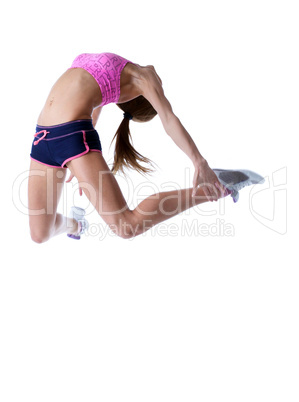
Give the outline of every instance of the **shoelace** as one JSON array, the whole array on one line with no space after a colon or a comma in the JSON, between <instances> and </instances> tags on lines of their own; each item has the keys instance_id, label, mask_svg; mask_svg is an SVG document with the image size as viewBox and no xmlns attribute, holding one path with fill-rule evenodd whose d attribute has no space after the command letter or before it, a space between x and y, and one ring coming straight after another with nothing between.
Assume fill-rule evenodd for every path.
<instances>
[{"instance_id":1,"label":"shoelace","mask_svg":"<svg viewBox=\"0 0 299 402\"><path fill-rule=\"evenodd\" d=\"M35 137L40 134L43 133L43 136L38 139L39 140L34 141L34 145L37 145L40 141L44 139L49 132L45 130L41 130L41 131L34 134L34 138Z\"/></svg>"}]
</instances>

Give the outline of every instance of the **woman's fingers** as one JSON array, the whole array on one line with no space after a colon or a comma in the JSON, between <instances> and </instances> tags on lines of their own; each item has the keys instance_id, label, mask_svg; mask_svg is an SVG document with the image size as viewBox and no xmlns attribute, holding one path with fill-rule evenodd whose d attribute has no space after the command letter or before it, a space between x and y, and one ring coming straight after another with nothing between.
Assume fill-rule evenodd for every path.
<instances>
[{"instance_id":1,"label":"woman's fingers","mask_svg":"<svg viewBox=\"0 0 299 402\"><path fill-rule=\"evenodd\" d=\"M198 187L199 186L195 184L193 187L192 196L193 197L195 197Z\"/></svg>"},{"instance_id":2,"label":"woman's fingers","mask_svg":"<svg viewBox=\"0 0 299 402\"><path fill-rule=\"evenodd\" d=\"M193 187L192 195L193 197L195 196L198 189L201 188L204 194L204 195L210 202L215 201L219 198L214 186L210 184L198 184Z\"/></svg>"},{"instance_id":3,"label":"woman's fingers","mask_svg":"<svg viewBox=\"0 0 299 402\"><path fill-rule=\"evenodd\" d=\"M212 185L207 188L208 198L208 200L211 202L216 201L218 197L217 196L216 192L215 191L215 187Z\"/></svg>"},{"instance_id":4,"label":"woman's fingers","mask_svg":"<svg viewBox=\"0 0 299 402\"><path fill-rule=\"evenodd\" d=\"M193 182L193 187L192 196L193 198L196 194L198 188L200 184L199 183L199 175L197 170L196 170L194 175Z\"/></svg>"},{"instance_id":5,"label":"woman's fingers","mask_svg":"<svg viewBox=\"0 0 299 402\"><path fill-rule=\"evenodd\" d=\"M205 193L209 201L216 201L220 198L224 197L226 195L227 189L218 182L213 183L215 184L210 184L206 186L206 189Z\"/></svg>"},{"instance_id":6,"label":"woman's fingers","mask_svg":"<svg viewBox=\"0 0 299 402\"><path fill-rule=\"evenodd\" d=\"M74 175L72 174L71 173L69 177L66 181L66 183L68 183L73 179Z\"/></svg>"},{"instance_id":7,"label":"woman's fingers","mask_svg":"<svg viewBox=\"0 0 299 402\"><path fill-rule=\"evenodd\" d=\"M221 184L220 185L217 183L215 183L215 186L219 189L220 193L220 196L221 198L226 196L232 193L231 192L231 191L226 188L226 187Z\"/></svg>"},{"instance_id":8,"label":"woman's fingers","mask_svg":"<svg viewBox=\"0 0 299 402\"><path fill-rule=\"evenodd\" d=\"M69 178L66 180L66 183L72 182L70 181L75 177L74 174L70 174ZM79 195L82 196L83 192L81 187L79 185Z\"/></svg>"},{"instance_id":9,"label":"woman's fingers","mask_svg":"<svg viewBox=\"0 0 299 402\"><path fill-rule=\"evenodd\" d=\"M193 187L192 194L193 197L196 196L199 187L201 187L205 197L207 198L209 202L216 201L220 198L221 198L229 194L227 188L220 183L219 180L214 182L202 182L202 178L200 176L198 172L195 172L193 183Z\"/></svg>"},{"instance_id":10,"label":"woman's fingers","mask_svg":"<svg viewBox=\"0 0 299 402\"><path fill-rule=\"evenodd\" d=\"M221 198L223 197L224 193L224 192L221 186L216 182L215 181L215 186L217 189L219 194L218 197Z\"/></svg>"}]
</instances>

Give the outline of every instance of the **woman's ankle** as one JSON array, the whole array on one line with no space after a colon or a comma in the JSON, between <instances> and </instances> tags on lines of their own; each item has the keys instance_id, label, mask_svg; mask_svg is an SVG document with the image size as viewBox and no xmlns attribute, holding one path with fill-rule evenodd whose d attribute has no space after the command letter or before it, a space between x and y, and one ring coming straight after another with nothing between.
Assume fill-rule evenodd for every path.
<instances>
[{"instance_id":1,"label":"woman's ankle","mask_svg":"<svg viewBox=\"0 0 299 402\"><path fill-rule=\"evenodd\" d=\"M67 218L67 229L68 227L67 233L70 234L74 234L74 235L78 234L80 230L79 223L79 222L74 219L70 218Z\"/></svg>"}]
</instances>

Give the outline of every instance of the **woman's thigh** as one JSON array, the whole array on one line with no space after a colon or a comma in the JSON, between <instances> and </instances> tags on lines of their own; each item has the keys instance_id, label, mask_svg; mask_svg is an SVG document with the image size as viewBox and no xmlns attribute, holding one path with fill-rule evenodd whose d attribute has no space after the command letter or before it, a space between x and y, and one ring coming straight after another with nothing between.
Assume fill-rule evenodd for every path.
<instances>
[{"instance_id":1,"label":"woman's thigh","mask_svg":"<svg viewBox=\"0 0 299 402\"><path fill-rule=\"evenodd\" d=\"M108 166L101 153L95 152L89 152L89 153L68 163L68 167L78 180L82 189L105 222L109 225L118 225L122 219L128 222L132 220L133 216L132 212L129 208L125 200L118 184L114 176Z\"/></svg>"},{"instance_id":2,"label":"woman's thigh","mask_svg":"<svg viewBox=\"0 0 299 402\"><path fill-rule=\"evenodd\" d=\"M32 160L31 159L28 187L28 196L29 218L30 228L32 237L41 237L45 236L53 226L55 222L57 207L62 191L66 175L66 169L52 168Z\"/></svg>"}]
</instances>

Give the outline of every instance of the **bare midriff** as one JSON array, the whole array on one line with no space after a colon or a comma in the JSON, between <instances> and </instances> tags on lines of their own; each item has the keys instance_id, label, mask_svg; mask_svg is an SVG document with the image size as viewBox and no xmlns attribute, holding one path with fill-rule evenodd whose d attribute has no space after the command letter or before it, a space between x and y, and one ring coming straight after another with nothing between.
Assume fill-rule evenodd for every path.
<instances>
[{"instance_id":1,"label":"bare midriff","mask_svg":"<svg viewBox=\"0 0 299 402\"><path fill-rule=\"evenodd\" d=\"M102 96L100 88L94 77L85 70L81 68L73 68L66 71L56 82L51 89L44 106L38 118L37 124L43 126L49 126L56 125L71 121L83 119L91 119L93 110L101 104L102 100ZM140 95L139 83L140 79L140 70L142 67L128 63L122 71L120 84L121 88L119 103L123 103Z\"/></svg>"}]
</instances>

